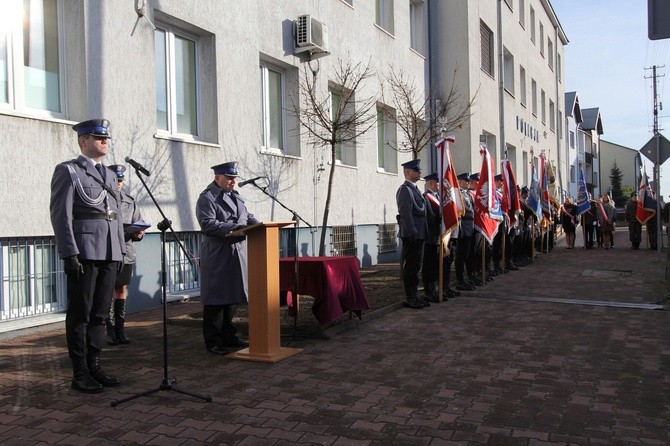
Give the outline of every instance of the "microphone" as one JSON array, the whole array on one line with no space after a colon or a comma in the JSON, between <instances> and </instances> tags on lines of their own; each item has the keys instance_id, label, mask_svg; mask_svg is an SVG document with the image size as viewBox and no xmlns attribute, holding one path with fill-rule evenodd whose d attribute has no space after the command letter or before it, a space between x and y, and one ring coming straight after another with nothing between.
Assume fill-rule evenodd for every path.
<instances>
[{"instance_id":1,"label":"microphone","mask_svg":"<svg viewBox=\"0 0 670 446\"><path fill-rule=\"evenodd\" d=\"M134 160L129 157L125 157L125 161L137 170L147 176L149 176L152 174L147 169L138 162Z\"/></svg>"},{"instance_id":2,"label":"microphone","mask_svg":"<svg viewBox=\"0 0 670 446\"><path fill-rule=\"evenodd\" d=\"M263 176L259 176L254 178L238 183L241 188L247 184L254 183L258 180L261 179L267 179L267 177Z\"/></svg>"}]
</instances>

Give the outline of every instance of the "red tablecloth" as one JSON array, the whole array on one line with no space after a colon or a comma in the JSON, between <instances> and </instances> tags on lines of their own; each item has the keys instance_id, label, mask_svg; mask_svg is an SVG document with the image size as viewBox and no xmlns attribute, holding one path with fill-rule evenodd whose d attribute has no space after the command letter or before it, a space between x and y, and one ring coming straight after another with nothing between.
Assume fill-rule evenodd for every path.
<instances>
[{"instance_id":1,"label":"red tablecloth","mask_svg":"<svg viewBox=\"0 0 670 446\"><path fill-rule=\"evenodd\" d=\"M304 294L314 297L314 302L312 310L319 323L325 325L338 319L349 310L358 312L371 308L361 281L357 257L298 257L298 272L299 282L298 291L294 290L295 280L294 258L280 258L280 286L282 290L290 290L295 294Z\"/></svg>"}]
</instances>

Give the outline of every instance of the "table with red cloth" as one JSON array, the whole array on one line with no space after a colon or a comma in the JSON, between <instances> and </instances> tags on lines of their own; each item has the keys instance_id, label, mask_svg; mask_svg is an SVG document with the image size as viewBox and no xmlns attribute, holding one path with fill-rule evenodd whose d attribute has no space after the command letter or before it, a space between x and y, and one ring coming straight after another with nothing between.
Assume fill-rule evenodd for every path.
<instances>
[{"instance_id":1,"label":"table with red cloth","mask_svg":"<svg viewBox=\"0 0 670 446\"><path fill-rule=\"evenodd\" d=\"M312 310L319 323L323 326L337 320L348 311L353 311L360 315L360 311L370 309L369 303L361 281L357 257L298 257L298 274L299 284L297 292L295 288L295 258L280 258L280 290L289 290L294 294L311 295L314 299Z\"/></svg>"}]
</instances>

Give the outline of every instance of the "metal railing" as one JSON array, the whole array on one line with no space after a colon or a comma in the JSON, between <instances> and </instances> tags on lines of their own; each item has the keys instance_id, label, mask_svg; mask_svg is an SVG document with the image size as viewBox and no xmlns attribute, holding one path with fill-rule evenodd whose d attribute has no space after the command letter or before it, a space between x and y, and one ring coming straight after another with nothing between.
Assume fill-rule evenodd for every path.
<instances>
[{"instance_id":1,"label":"metal railing","mask_svg":"<svg viewBox=\"0 0 670 446\"><path fill-rule=\"evenodd\" d=\"M351 225L347 226L333 226L331 233L331 256L357 256L356 236L355 227L356 226Z\"/></svg>"},{"instance_id":2,"label":"metal railing","mask_svg":"<svg viewBox=\"0 0 670 446\"><path fill-rule=\"evenodd\" d=\"M395 223L387 223L385 224L379 224L377 231L378 251L379 253L394 252L397 250L397 231Z\"/></svg>"},{"instance_id":3,"label":"metal railing","mask_svg":"<svg viewBox=\"0 0 670 446\"><path fill-rule=\"evenodd\" d=\"M24 318L62 311L67 308L66 283L62 261L59 259L54 237L37 237L33 238L0 238L0 268L2 280L2 286L0 290L0 321Z\"/></svg>"}]
</instances>

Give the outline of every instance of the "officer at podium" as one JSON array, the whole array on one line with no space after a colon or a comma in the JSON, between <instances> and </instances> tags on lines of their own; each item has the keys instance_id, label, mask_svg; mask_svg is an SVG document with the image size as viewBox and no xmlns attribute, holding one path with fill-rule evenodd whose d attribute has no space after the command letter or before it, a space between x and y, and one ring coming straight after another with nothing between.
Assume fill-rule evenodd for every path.
<instances>
[{"instance_id":1,"label":"officer at podium","mask_svg":"<svg viewBox=\"0 0 670 446\"><path fill-rule=\"evenodd\" d=\"M236 305L248 303L248 271L246 238L242 236L232 236L230 233L244 226L260 223L247 209L244 201L238 192L234 189L238 175L238 163L234 161L213 166L214 180L200 195L196 205L196 216L204 236L201 248L200 270L201 300L203 307L203 334L206 348L212 354L228 354L227 348L246 348L249 344L236 336L236 329L232 322L236 309Z\"/></svg>"}]
</instances>

